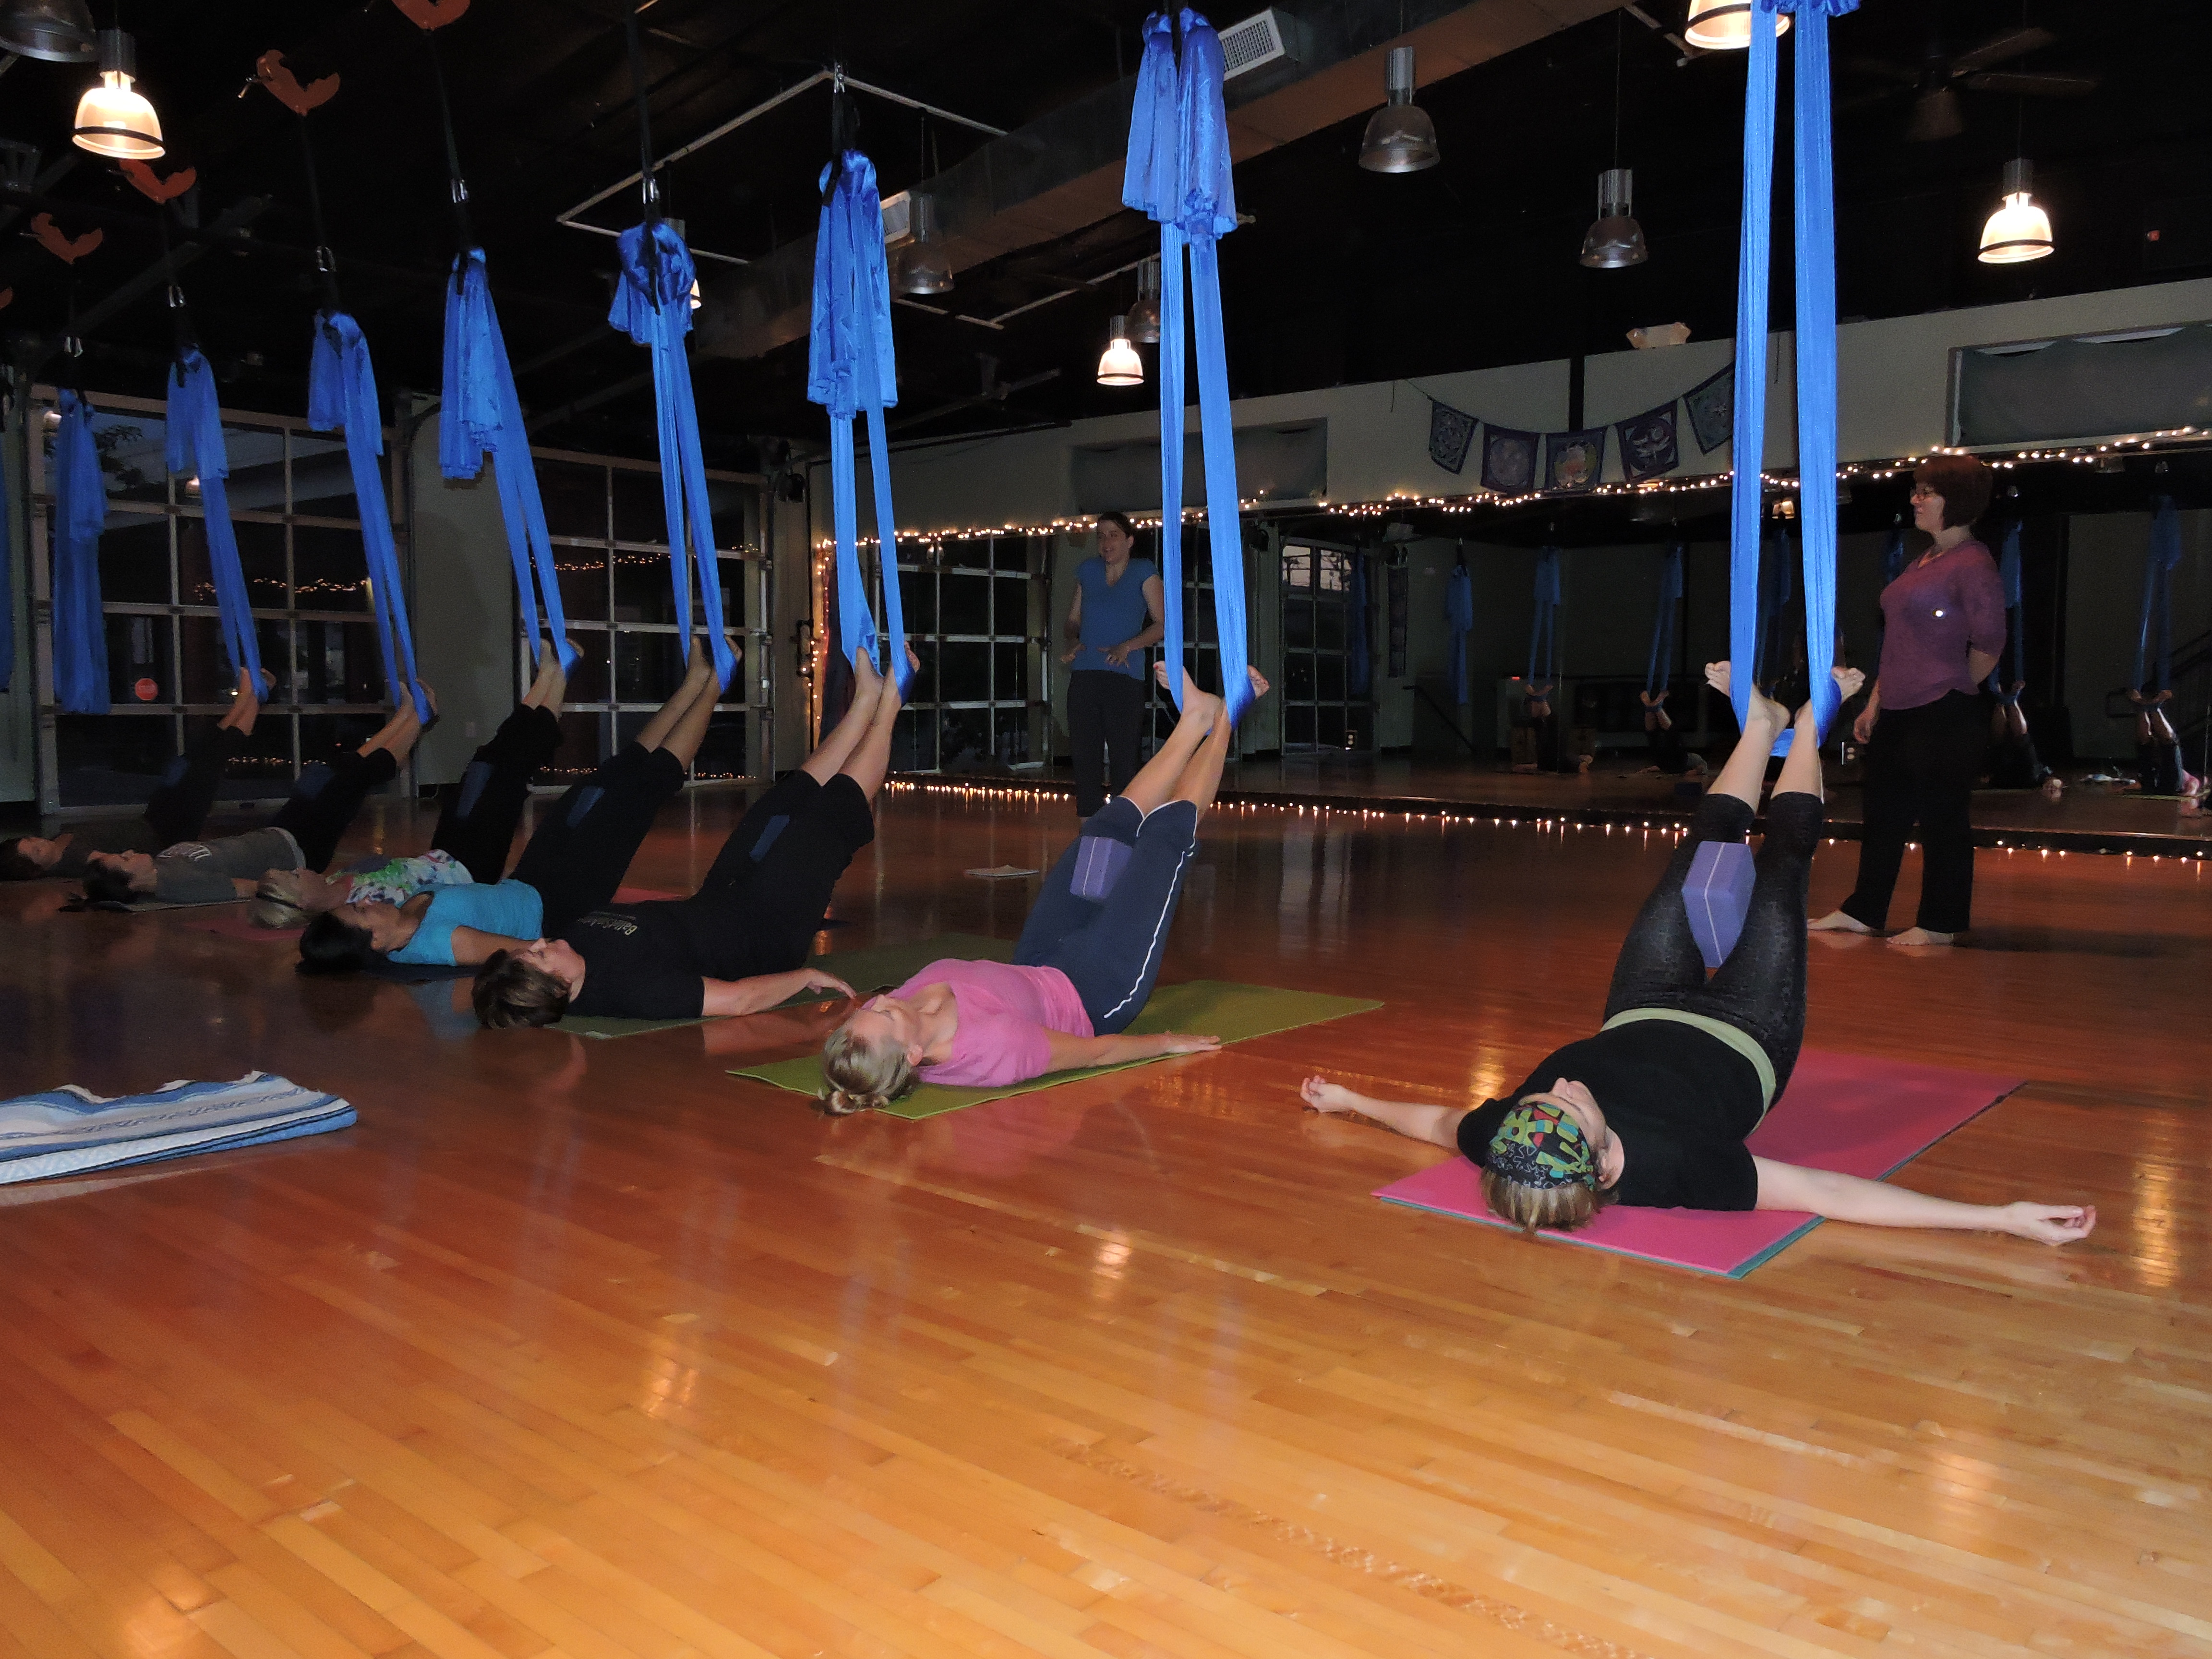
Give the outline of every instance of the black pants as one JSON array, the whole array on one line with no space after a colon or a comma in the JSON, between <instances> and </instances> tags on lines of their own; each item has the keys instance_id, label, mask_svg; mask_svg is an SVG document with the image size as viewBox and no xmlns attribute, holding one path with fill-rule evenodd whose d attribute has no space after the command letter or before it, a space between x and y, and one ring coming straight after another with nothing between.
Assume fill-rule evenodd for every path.
<instances>
[{"instance_id":1,"label":"black pants","mask_svg":"<svg viewBox=\"0 0 2212 1659\"><path fill-rule=\"evenodd\" d=\"M1778 1099L1791 1073L1802 1045L1806 1002L1807 951L1806 906L1810 866L1824 820L1823 803L1812 794L1777 793L1770 801L1766 831L1755 860L1755 878L1743 929L1732 951L1709 980L1684 902L1682 891L1699 842L1744 842L1754 818L1753 809L1732 796L1708 793L1662 879L1639 913L1619 954L1605 1012L1607 1018L1638 1008L1665 1008L1704 1015L1741 1030L1758 1042L1774 1067Z\"/></svg>"},{"instance_id":2,"label":"black pants","mask_svg":"<svg viewBox=\"0 0 2212 1659\"><path fill-rule=\"evenodd\" d=\"M549 708L519 706L475 754L453 795L444 803L430 846L463 864L477 884L495 884L505 874L507 855L528 795L530 781L559 748L562 737L558 718Z\"/></svg>"},{"instance_id":3,"label":"black pants","mask_svg":"<svg viewBox=\"0 0 2212 1659\"><path fill-rule=\"evenodd\" d=\"M875 836L872 812L867 796L854 779L840 773L823 784L801 770L780 780L750 805L715 858L692 902L714 908L728 946L718 978L786 971L805 964L839 880L854 855Z\"/></svg>"},{"instance_id":4,"label":"black pants","mask_svg":"<svg viewBox=\"0 0 2212 1659\"><path fill-rule=\"evenodd\" d=\"M1970 793L1985 763L1990 738L1990 709L1982 696L1954 690L1932 704L1881 713L1865 752L1864 819L1856 888L1841 907L1843 912L1875 931L1884 928L1905 847L1917 825L1923 850L1923 874L1917 925L1931 932L1957 933L1970 926L1973 876Z\"/></svg>"},{"instance_id":5,"label":"black pants","mask_svg":"<svg viewBox=\"0 0 2212 1659\"><path fill-rule=\"evenodd\" d=\"M1144 679L1104 670L1076 670L1070 675L1067 715L1073 758L1078 817L1087 817L1098 811L1109 794L1121 794L1136 772L1146 704Z\"/></svg>"},{"instance_id":6,"label":"black pants","mask_svg":"<svg viewBox=\"0 0 2212 1659\"><path fill-rule=\"evenodd\" d=\"M1680 776L1689 770L1689 757L1680 731L1673 727L1656 725L1647 731L1647 740L1653 763L1661 773Z\"/></svg>"},{"instance_id":7,"label":"black pants","mask_svg":"<svg viewBox=\"0 0 2212 1659\"><path fill-rule=\"evenodd\" d=\"M347 750L329 763L305 767L287 803L271 820L271 826L289 830L301 850L304 869L325 872L342 839L369 792L392 781L397 773L397 762L390 751L380 748L363 757L357 750Z\"/></svg>"},{"instance_id":8,"label":"black pants","mask_svg":"<svg viewBox=\"0 0 2212 1659\"><path fill-rule=\"evenodd\" d=\"M1073 892L1073 876L1081 842L1072 843L1049 873L1030 913L1012 959L1017 964L1059 968L1075 987L1097 1035L1118 1034L1142 1012L1156 981L1167 935L1196 841L1198 811L1190 801L1170 801L1147 816L1125 799L1116 799L1085 826L1085 836L1107 836L1131 846L1129 859L1102 902L1087 901Z\"/></svg>"},{"instance_id":9,"label":"black pants","mask_svg":"<svg viewBox=\"0 0 2212 1659\"><path fill-rule=\"evenodd\" d=\"M245 753L249 740L235 729L216 726L195 738L184 753L171 762L142 812L153 846L157 848L198 839L230 759Z\"/></svg>"},{"instance_id":10,"label":"black pants","mask_svg":"<svg viewBox=\"0 0 2212 1659\"><path fill-rule=\"evenodd\" d=\"M610 903L660 806L682 787L685 768L670 752L631 743L601 764L591 775L568 788L538 824L513 871L513 878L537 888L543 902L543 936L558 936L578 917Z\"/></svg>"}]
</instances>

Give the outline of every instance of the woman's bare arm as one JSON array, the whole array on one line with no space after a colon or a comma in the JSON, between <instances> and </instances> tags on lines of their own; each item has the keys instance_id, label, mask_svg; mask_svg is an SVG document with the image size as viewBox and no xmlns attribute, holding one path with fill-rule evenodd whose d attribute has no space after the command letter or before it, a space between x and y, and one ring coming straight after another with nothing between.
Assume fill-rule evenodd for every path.
<instances>
[{"instance_id":1,"label":"woman's bare arm","mask_svg":"<svg viewBox=\"0 0 2212 1659\"><path fill-rule=\"evenodd\" d=\"M2087 1237L2097 1222L2094 1206L2040 1205L2022 1201L1995 1206L1973 1205L1937 1198L1889 1183L1754 1158L1758 1182L1757 1209L1808 1212L1826 1218L1875 1225L2003 1232L2047 1243L2063 1244Z\"/></svg>"},{"instance_id":2,"label":"woman's bare arm","mask_svg":"<svg viewBox=\"0 0 2212 1659\"><path fill-rule=\"evenodd\" d=\"M1328 1115L1355 1114L1370 1119L1400 1135L1457 1151L1457 1127L1468 1108L1419 1103L1395 1102L1364 1096L1315 1076L1307 1079L1301 1091L1302 1099L1311 1108Z\"/></svg>"},{"instance_id":3,"label":"woman's bare arm","mask_svg":"<svg viewBox=\"0 0 2212 1659\"><path fill-rule=\"evenodd\" d=\"M1120 1064L1180 1054L1209 1052L1219 1048L1218 1037L1182 1034L1123 1035L1082 1037L1047 1029L1050 1054L1048 1070L1052 1072Z\"/></svg>"}]
</instances>

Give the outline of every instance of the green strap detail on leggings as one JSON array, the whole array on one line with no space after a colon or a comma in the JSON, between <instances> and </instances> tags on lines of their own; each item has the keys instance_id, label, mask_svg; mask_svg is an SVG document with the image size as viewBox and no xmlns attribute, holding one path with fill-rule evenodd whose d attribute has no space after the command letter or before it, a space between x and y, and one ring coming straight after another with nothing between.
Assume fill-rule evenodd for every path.
<instances>
[{"instance_id":1,"label":"green strap detail on leggings","mask_svg":"<svg viewBox=\"0 0 2212 1659\"><path fill-rule=\"evenodd\" d=\"M1627 1010L1606 1021L1601 1031L1635 1022L1662 1020L1682 1024L1703 1031L1725 1043L1753 1065L1759 1079L1762 1098L1762 1115L1772 1105L1777 1091L1777 1080L1772 1062L1759 1042L1747 1033L1722 1020L1695 1013L1655 1006Z\"/></svg>"}]
</instances>

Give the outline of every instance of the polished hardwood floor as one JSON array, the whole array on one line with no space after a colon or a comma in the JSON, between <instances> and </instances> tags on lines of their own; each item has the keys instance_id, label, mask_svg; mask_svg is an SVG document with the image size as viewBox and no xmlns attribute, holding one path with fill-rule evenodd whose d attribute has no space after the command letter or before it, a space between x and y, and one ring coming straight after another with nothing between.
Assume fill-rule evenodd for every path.
<instances>
[{"instance_id":1,"label":"polished hardwood floor","mask_svg":"<svg viewBox=\"0 0 2212 1659\"><path fill-rule=\"evenodd\" d=\"M739 1056L799 1051L825 1016L786 1012L616 1042L473 1030L454 988L301 981L283 946L200 932L192 915L60 915L52 884L0 889L0 1080L115 1092L263 1067L347 1096L361 1125L319 1140L0 1192L0 1652L121 1656L1068 1656L2212 1654L2212 1209L2203 989L2212 972L2212 882L2197 861L1984 853L1974 948L1914 956L1863 940L1815 949L1810 1040L1828 1048L2019 1071L2027 1085L1909 1167L1907 1182L1953 1196L2094 1200L2103 1225L2079 1247L1825 1226L1742 1282L1718 1282L1390 1208L1367 1194L1437 1152L1298 1109L1294 1085L1310 1069L1440 1101L1492 1090L1593 1022L1620 931L1668 850L1667 836L1251 811L1212 819L1171 943L1167 972L1348 989L1387 1000L1376 1013L921 1122L817 1119L799 1099L724 1075ZM1045 863L1070 830L1064 804L896 793L838 896L831 949L950 929L1012 933L1032 884L964 878L967 867ZM735 801L705 791L664 819L631 879L676 888L704 868ZM416 847L428 823L396 808L353 848ZM1847 888L1854 848L1821 857L1815 904Z\"/></svg>"}]
</instances>

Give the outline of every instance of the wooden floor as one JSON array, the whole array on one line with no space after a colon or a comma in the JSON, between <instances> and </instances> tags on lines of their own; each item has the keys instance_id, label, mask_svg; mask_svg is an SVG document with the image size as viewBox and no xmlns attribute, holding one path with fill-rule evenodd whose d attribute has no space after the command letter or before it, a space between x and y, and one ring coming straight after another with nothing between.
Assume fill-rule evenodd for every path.
<instances>
[{"instance_id":1,"label":"wooden floor","mask_svg":"<svg viewBox=\"0 0 2212 1659\"><path fill-rule=\"evenodd\" d=\"M1815 950L1810 1041L1825 1048L2020 1071L2028 1085L1907 1169L1928 1191L2094 1200L2104 1224L2077 1248L1824 1226L1741 1283L1717 1282L1384 1206L1366 1194L1437 1153L1297 1109L1294 1085L1310 1068L1439 1101L1480 1096L1592 1024L1620 929L1667 853L1664 836L1328 818L1251 809L1212 820L1170 945L1168 977L1215 975L1381 996L1379 1012L920 1123L816 1119L799 1099L723 1075L742 1055L799 1051L820 1019L778 1014L611 1042L472 1030L453 988L300 981L283 947L196 932L189 916L58 915L53 885L0 890L0 1081L120 1091L263 1067L351 1098L360 1127L319 1140L0 1194L0 1650L48 1656L970 1656L1698 1655L2212 1655L2212 1223L2203 989L2212 974L2212 880L2197 862L1984 854L1976 949L1917 958L1863 940ZM896 795L839 895L833 948L945 930L1015 932L1030 884L964 878L968 866L1043 863L1070 829L1065 805ZM711 857L734 800L707 793L663 823L631 879L678 887ZM1821 857L1815 905L1844 893L1855 848ZM409 850L427 826L402 811L364 839Z\"/></svg>"}]
</instances>

